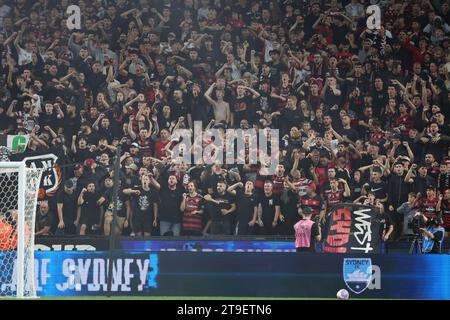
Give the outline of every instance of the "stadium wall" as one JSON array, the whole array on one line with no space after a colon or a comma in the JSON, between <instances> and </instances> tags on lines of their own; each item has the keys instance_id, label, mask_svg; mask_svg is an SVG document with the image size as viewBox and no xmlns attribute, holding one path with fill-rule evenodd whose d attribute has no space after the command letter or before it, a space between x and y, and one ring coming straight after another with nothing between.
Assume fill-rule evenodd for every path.
<instances>
[{"instance_id":1,"label":"stadium wall","mask_svg":"<svg viewBox=\"0 0 450 320\"><path fill-rule=\"evenodd\" d=\"M333 298L338 290L347 286L344 280L344 258L369 259L374 273L370 286L356 297L365 298L450 299L450 255L433 255L381 254L365 255L291 253L252 253L212 252L208 253L196 252L160 252L122 251L116 253L112 291L117 296L140 296L144 295L161 296L219 296L242 297L302 297ZM36 256L38 296L104 296L107 290L108 251L38 251ZM357 296L350 291L352 297Z\"/></svg>"},{"instance_id":2,"label":"stadium wall","mask_svg":"<svg viewBox=\"0 0 450 320\"><path fill-rule=\"evenodd\" d=\"M217 236L213 238L177 237L155 237L148 239L142 240L135 238L119 238L116 242L115 248L124 250L143 251L151 251L155 252L164 251L228 252L295 252L294 239L290 237L274 236L256 237L254 236L226 237ZM105 237L74 237L36 237L36 250L41 251L105 251L109 250L109 239ZM388 244L390 253L408 253L411 245L411 241L403 241L401 242L392 242ZM449 253L450 247L450 242L447 237L442 247L443 252Z\"/></svg>"}]
</instances>

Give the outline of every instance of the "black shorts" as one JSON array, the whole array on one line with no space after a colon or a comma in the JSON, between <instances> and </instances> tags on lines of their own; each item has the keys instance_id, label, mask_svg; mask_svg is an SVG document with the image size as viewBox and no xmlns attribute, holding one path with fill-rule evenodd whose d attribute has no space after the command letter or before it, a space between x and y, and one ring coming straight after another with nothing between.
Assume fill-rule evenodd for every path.
<instances>
[{"instance_id":1,"label":"black shorts","mask_svg":"<svg viewBox=\"0 0 450 320\"><path fill-rule=\"evenodd\" d=\"M135 233L147 233L151 234L153 223L153 217L150 215L145 215L141 213L137 212L133 215L133 229Z\"/></svg>"},{"instance_id":2,"label":"black shorts","mask_svg":"<svg viewBox=\"0 0 450 320\"><path fill-rule=\"evenodd\" d=\"M89 230L91 226L97 223L98 223L98 221L96 222L93 221L93 219L86 215L81 215L80 220L80 226L82 225L86 225Z\"/></svg>"}]
</instances>

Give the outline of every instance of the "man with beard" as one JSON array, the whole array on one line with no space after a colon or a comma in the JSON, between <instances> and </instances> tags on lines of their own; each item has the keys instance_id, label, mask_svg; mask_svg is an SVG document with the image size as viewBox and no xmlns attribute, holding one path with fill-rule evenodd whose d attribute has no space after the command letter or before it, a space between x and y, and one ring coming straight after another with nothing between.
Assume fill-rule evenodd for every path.
<instances>
[{"instance_id":1,"label":"man with beard","mask_svg":"<svg viewBox=\"0 0 450 320\"><path fill-rule=\"evenodd\" d=\"M89 145L97 145L99 140L99 136L96 132L92 130L90 123L86 121L83 121L81 124L80 128L81 130L81 135L78 137L84 137Z\"/></svg>"},{"instance_id":2,"label":"man with beard","mask_svg":"<svg viewBox=\"0 0 450 320\"><path fill-rule=\"evenodd\" d=\"M162 237L170 233L174 236L179 236L181 231L182 213L180 209L182 200L183 189L179 186L176 175L171 175L167 177L167 172L161 174L161 185L155 187L159 190L160 196L160 207L162 208L160 216L160 233Z\"/></svg>"},{"instance_id":3,"label":"man with beard","mask_svg":"<svg viewBox=\"0 0 450 320\"><path fill-rule=\"evenodd\" d=\"M75 223L77 212L77 201L76 196L74 192L74 185L72 180L66 180L64 185L64 189L58 194L57 199L58 227L57 233L61 232L64 235L76 235L76 228Z\"/></svg>"},{"instance_id":4,"label":"man with beard","mask_svg":"<svg viewBox=\"0 0 450 320\"><path fill-rule=\"evenodd\" d=\"M19 101L13 100L10 105L6 113L6 116L16 119L16 126L17 130L24 130L28 133L30 133L36 124L34 112L35 107L30 98L28 98L23 101L22 110L14 111L15 107Z\"/></svg>"},{"instance_id":5,"label":"man with beard","mask_svg":"<svg viewBox=\"0 0 450 320\"><path fill-rule=\"evenodd\" d=\"M250 235L254 234L254 227L257 221L257 201L256 196L253 191L254 191L254 185L252 181L247 181L244 185L241 181L229 187L227 191L231 194L236 196L237 212L238 227L237 231L237 235ZM241 190L244 186L244 191Z\"/></svg>"},{"instance_id":6,"label":"man with beard","mask_svg":"<svg viewBox=\"0 0 450 320\"><path fill-rule=\"evenodd\" d=\"M78 204L81 208L77 217L75 225L80 227L79 235L85 235L95 230L95 226L99 225L101 217L100 204L98 201L100 199L100 195L96 188L96 184L93 182L89 182L85 188L83 188L78 198Z\"/></svg>"},{"instance_id":7,"label":"man with beard","mask_svg":"<svg viewBox=\"0 0 450 320\"><path fill-rule=\"evenodd\" d=\"M158 217L158 196L157 191L153 188L151 188L151 178L147 175L143 175L139 178L141 179L141 184L138 188L132 189L125 189L123 193L131 196L132 200L133 214L133 228L134 232L137 236L146 237L151 236L152 232L152 227L157 227Z\"/></svg>"},{"instance_id":8,"label":"man with beard","mask_svg":"<svg viewBox=\"0 0 450 320\"><path fill-rule=\"evenodd\" d=\"M433 154L438 162L441 160L446 151L446 149L450 140L450 137L440 132L439 126L436 122L432 122L427 129L425 129L420 139L420 141L424 144L425 152L428 153Z\"/></svg>"},{"instance_id":9,"label":"man with beard","mask_svg":"<svg viewBox=\"0 0 450 320\"><path fill-rule=\"evenodd\" d=\"M232 196L227 191L227 185L224 180L220 180L217 184L217 191L212 195L207 195L203 198L212 204L208 211L209 211L211 223L210 224L210 233L217 235L231 235L231 228L232 218L231 214L235 212L236 208L236 204Z\"/></svg>"},{"instance_id":10,"label":"man with beard","mask_svg":"<svg viewBox=\"0 0 450 320\"><path fill-rule=\"evenodd\" d=\"M279 221L284 222L284 218L282 218L281 214L280 201L279 197L273 193L273 185L271 181L266 181L264 184L264 192L262 196L258 199L258 223L261 228L260 234L265 235L273 235L277 233L277 226Z\"/></svg>"},{"instance_id":11,"label":"man with beard","mask_svg":"<svg viewBox=\"0 0 450 320\"><path fill-rule=\"evenodd\" d=\"M298 203L298 207L304 208L309 207L313 210L313 214L312 218L315 219L316 216L320 216L320 219L323 221L325 218L326 211L325 210L325 204L321 196L317 194L313 186L314 185L308 185L306 188L306 195L303 196Z\"/></svg>"},{"instance_id":12,"label":"man with beard","mask_svg":"<svg viewBox=\"0 0 450 320\"><path fill-rule=\"evenodd\" d=\"M414 191L423 195L427 194L426 193L426 188L431 185L435 184L435 180L430 176L427 171L427 166L424 162L418 165L416 164L411 165L410 169L409 169L405 178L405 182L411 185Z\"/></svg>"},{"instance_id":13,"label":"man with beard","mask_svg":"<svg viewBox=\"0 0 450 320\"><path fill-rule=\"evenodd\" d=\"M402 204L408 200L408 195L410 191L410 186L405 182L404 165L400 162L394 163L394 169L388 181L388 187L387 191L388 197L387 205L394 225L394 239L398 239L401 235L403 220L403 216L396 214L396 209Z\"/></svg>"},{"instance_id":14,"label":"man with beard","mask_svg":"<svg viewBox=\"0 0 450 320\"><path fill-rule=\"evenodd\" d=\"M183 200L180 209L183 213L182 226L182 234L188 236L201 236L203 229L203 214L204 200L202 195L197 192L196 182L192 181L188 183L188 193L183 193Z\"/></svg>"},{"instance_id":15,"label":"man with beard","mask_svg":"<svg viewBox=\"0 0 450 320\"><path fill-rule=\"evenodd\" d=\"M117 220L115 223L115 232L117 235L121 235L124 229L130 226L132 227L132 213L130 201L129 197L124 191L121 187L121 180L119 180L118 190L117 205L116 211L117 215ZM113 177L107 177L105 180L105 186L108 187L104 190L102 195L97 202L99 206L104 206L105 210L104 217L104 235L108 236L110 234L111 230L113 218L114 201L113 196L113 188L114 186Z\"/></svg>"},{"instance_id":16,"label":"man with beard","mask_svg":"<svg viewBox=\"0 0 450 320\"><path fill-rule=\"evenodd\" d=\"M429 219L434 218L436 218L439 213L440 215L440 209L438 205L439 199L436 194L436 190L434 186L433 185L429 185L426 189L426 196L418 200L418 206L421 210L424 215Z\"/></svg>"}]
</instances>

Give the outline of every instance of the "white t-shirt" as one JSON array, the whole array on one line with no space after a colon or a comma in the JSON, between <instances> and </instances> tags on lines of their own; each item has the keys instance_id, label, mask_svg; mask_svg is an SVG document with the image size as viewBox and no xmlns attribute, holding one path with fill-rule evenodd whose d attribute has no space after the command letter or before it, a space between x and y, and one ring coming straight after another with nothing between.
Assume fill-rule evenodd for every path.
<instances>
[{"instance_id":1,"label":"white t-shirt","mask_svg":"<svg viewBox=\"0 0 450 320\"><path fill-rule=\"evenodd\" d=\"M32 53L30 53L25 50L21 48L20 49L18 53L18 62L19 66L25 65L31 63L32 61Z\"/></svg>"}]
</instances>

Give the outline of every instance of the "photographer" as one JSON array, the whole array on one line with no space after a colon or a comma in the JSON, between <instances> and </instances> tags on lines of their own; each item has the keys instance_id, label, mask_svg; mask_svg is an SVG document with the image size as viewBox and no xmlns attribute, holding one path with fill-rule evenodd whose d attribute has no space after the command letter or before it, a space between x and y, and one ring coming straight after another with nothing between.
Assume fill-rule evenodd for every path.
<instances>
[{"instance_id":1,"label":"photographer","mask_svg":"<svg viewBox=\"0 0 450 320\"><path fill-rule=\"evenodd\" d=\"M408 194L408 201L404 203L398 208L397 209L397 213L402 214L404 217L403 231L402 235L405 236L413 236L414 234L413 228L411 228L411 224L413 219L417 212L417 206L416 204L420 195L420 193L417 194L413 192L412 192Z\"/></svg>"},{"instance_id":2,"label":"photographer","mask_svg":"<svg viewBox=\"0 0 450 320\"><path fill-rule=\"evenodd\" d=\"M390 237L394 230L393 221L392 223L391 217L385 210L383 203L378 199L375 200L375 205L374 205L377 210L376 211L378 212L377 219L379 221L380 225L380 236L382 247L382 253L387 253L387 250L386 243L390 238Z\"/></svg>"},{"instance_id":3,"label":"photographer","mask_svg":"<svg viewBox=\"0 0 450 320\"><path fill-rule=\"evenodd\" d=\"M423 253L441 253L441 249L442 243L444 239L444 233L445 231L443 227L443 222L441 218L427 219L424 215L423 217L426 223L428 223L428 228L420 228L424 238L423 245L422 249Z\"/></svg>"}]
</instances>

